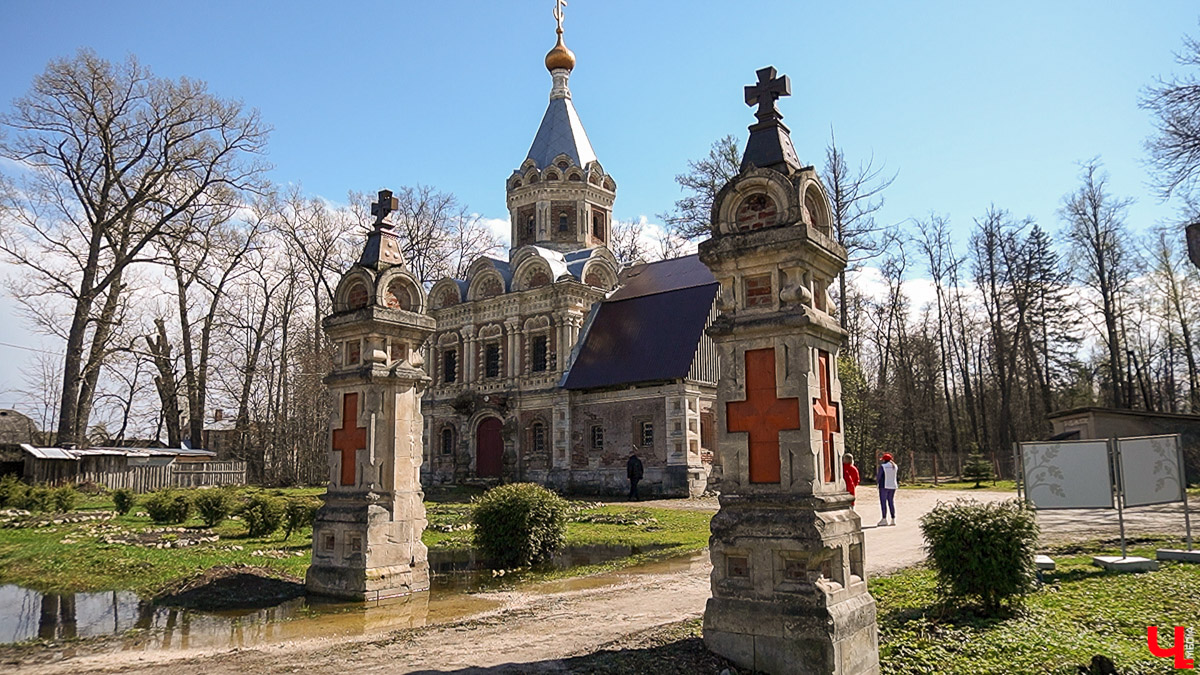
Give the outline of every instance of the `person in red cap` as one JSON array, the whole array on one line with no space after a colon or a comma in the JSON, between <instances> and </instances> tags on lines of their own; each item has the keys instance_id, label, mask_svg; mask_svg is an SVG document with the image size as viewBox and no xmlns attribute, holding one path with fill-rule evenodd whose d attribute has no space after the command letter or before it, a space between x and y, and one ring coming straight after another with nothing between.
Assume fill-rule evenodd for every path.
<instances>
[{"instance_id":1,"label":"person in red cap","mask_svg":"<svg viewBox=\"0 0 1200 675\"><path fill-rule=\"evenodd\" d=\"M895 525L895 514L894 497L898 484L898 467L893 461L891 453L884 453L881 457L876 473L876 479L880 500L882 516L878 526ZM891 523L887 522L890 509Z\"/></svg>"},{"instance_id":2,"label":"person in red cap","mask_svg":"<svg viewBox=\"0 0 1200 675\"><path fill-rule=\"evenodd\" d=\"M843 464L843 476L846 486L847 491L854 497L856 492L856 488L860 482L860 476L859 472L853 463L853 457L851 453L844 453L842 458ZM852 508L855 502L852 500Z\"/></svg>"}]
</instances>

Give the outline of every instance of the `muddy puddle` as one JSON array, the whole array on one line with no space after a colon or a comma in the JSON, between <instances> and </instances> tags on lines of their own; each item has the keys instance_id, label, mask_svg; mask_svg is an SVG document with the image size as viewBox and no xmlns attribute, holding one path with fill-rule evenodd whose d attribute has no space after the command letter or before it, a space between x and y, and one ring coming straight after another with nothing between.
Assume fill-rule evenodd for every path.
<instances>
[{"instance_id":1,"label":"muddy puddle","mask_svg":"<svg viewBox=\"0 0 1200 675\"><path fill-rule=\"evenodd\" d=\"M241 648L270 643L317 638L340 638L446 623L498 608L502 601L484 591L512 584L513 579L494 576L471 551L431 552L432 589L409 597L366 603L351 603L303 596L266 609L212 612L158 606L127 591L48 595L13 585L0 586L0 645L37 639L53 640L116 637L107 643L117 650L210 649ZM612 585L632 575L681 571L704 564L708 554L698 554L606 574L521 585L522 592L553 593ZM646 552L636 547L578 547L562 553L547 566L561 569L597 563Z\"/></svg>"}]
</instances>

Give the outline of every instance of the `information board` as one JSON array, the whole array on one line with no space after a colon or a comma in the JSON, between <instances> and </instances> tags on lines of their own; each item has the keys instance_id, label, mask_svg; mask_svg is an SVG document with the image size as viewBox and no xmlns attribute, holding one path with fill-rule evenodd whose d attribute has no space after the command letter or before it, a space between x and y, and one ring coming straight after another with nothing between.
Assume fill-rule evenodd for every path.
<instances>
[{"instance_id":1,"label":"information board","mask_svg":"<svg viewBox=\"0 0 1200 675\"><path fill-rule=\"evenodd\" d=\"M1113 481L1108 456L1108 442L1103 440L1024 443L1020 444L1024 482L1027 499L1040 509L1114 508L1112 488Z\"/></svg>"},{"instance_id":2,"label":"information board","mask_svg":"<svg viewBox=\"0 0 1200 675\"><path fill-rule=\"evenodd\" d=\"M1179 435L1166 435L1118 439L1118 451L1120 455L1121 481L1124 497L1124 506L1129 507L1178 502L1183 500L1182 469L1180 465Z\"/></svg>"}]
</instances>

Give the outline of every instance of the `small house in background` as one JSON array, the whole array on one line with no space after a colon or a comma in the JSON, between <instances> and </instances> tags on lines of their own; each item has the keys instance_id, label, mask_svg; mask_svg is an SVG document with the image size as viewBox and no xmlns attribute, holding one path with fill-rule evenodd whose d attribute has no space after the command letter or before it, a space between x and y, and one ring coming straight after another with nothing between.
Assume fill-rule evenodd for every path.
<instances>
[{"instance_id":1,"label":"small house in background","mask_svg":"<svg viewBox=\"0 0 1200 675\"><path fill-rule=\"evenodd\" d=\"M206 450L183 448L136 448L94 447L85 449L36 447L22 443L24 454L23 477L28 483L70 484L93 483L112 489L126 488L140 493L171 487L186 487L246 484L246 462L214 461L216 453Z\"/></svg>"},{"instance_id":2,"label":"small house in background","mask_svg":"<svg viewBox=\"0 0 1200 675\"><path fill-rule=\"evenodd\" d=\"M1048 417L1052 424L1054 433L1052 440L1125 438L1129 437L1172 434L1180 434L1186 473L1189 484L1200 482L1200 415L1155 412L1097 407L1083 407L1052 413Z\"/></svg>"},{"instance_id":3,"label":"small house in background","mask_svg":"<svg viewBox=\"0 0 1200 675\"><path fill-rule=\"evenodd\" d=\"M39 434L37 426L31 418L15 410L9 409L0 409L0 445L31 443L37 443Z\"/></svg>"},{"instance_id":4,"label":"small house in background","mask_svg":"<svg viewBox=\"0 0 1200 675\"><path fill-rule=\"evenodd\" d=\"M221 408L213 410L211 419L207 420L204 425L201 446L210 450L216 454L216 458L224 460L231 459L237 446L238 433L236 429L235 418L227 415Z\"/></svg>"}]
</instances>

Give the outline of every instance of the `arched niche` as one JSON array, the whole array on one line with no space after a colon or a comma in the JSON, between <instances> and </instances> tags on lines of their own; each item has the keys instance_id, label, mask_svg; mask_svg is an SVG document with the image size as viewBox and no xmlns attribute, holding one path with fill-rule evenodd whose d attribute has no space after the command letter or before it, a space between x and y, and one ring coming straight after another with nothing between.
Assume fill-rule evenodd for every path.
<instances>
[{"instance_id":1,"label":"arched niche","mask_svg":"<svg viewBox=\"0 0 1200 675\"><path fill-rule=\"evenodd\" d=\"M804 195L804 209L807 223L817 232L828 237L833 236L827 200L823 192L817 183L811 181L806 187Z\"/></svg>"},{"instance_id":2,"label":"arched niche","mask_svg":"<svg viewBox=\"0 0 1200 675\"><path fill-rule=\"evenodd\" d=\"M335 312L358 310L372 303L372 289L374 285L373 280L362 268L356 268L343 277L335 293Z\"/></svg>"},{"instance_id":3,"label":"arched niche","mask_svg":"<svg viewBox=\"0 0 1200 675\"><path fill-rule=\"evenodd\" d=\"M445 279L435 284L430 293L430 307L435 310L442 309L456 305L462 302L461 292L457 283L451 279Z\"/></svg>"}]
</instances>

